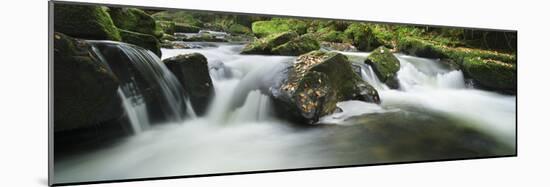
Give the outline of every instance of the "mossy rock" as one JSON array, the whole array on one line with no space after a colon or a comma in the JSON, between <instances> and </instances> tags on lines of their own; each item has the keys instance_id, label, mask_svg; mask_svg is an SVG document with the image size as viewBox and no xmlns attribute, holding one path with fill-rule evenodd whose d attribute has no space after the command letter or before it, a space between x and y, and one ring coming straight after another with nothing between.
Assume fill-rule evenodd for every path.
<instances>
[{"instance_id":1,"label":"mossy rock","mask_svg":"<svg viewBox=\"0 0 550 187\"><path fill-rule=\"evenodd\" d=\"M170 41L175 41L178 39L174 36L169 34L164 33L162 37L160 38L161 42Z\"/></svg>"},{"instance_id":2,"label":"mossy rock","mask_svg":"<svg viewBox=\"0 0 550 187\"><path fill-rule=\"evenodd\" d=\"M287 32L284 32L272 34L264 38L255 40L247 45L245 47L241 53L244 54L270 54L272 53L272 49L276 47L286 43L298 37L298 33L291 31Z\"/></svg>"},{"instance_id":3,"label":"mossy rock","mask_svg":"<svg viewBox=\"0 0 550 187\"><path fill-rule=\"evenodd\" d=\"M268 36L272 34L290 31L293 31L299 34L305 34L307 30L307 23L301 20L288 18L273 18L272 20L266 21L257 21L252 24L252 32L258 37L264 37Z\"/></svg>"},{"instance_id":4,"label":"mossy rock","mask_svg":"<svg viewBox=\"0 0 550 187\"><path fill-rule=\"evenodd\" d=\"M251 29L243 25L239 24L233 24L228 28L228 32L232 34L250 34L252 33Z\"/></svg>"},{"instance_id":5,"label":"mossy rock","mask_svg":"<svg viewBox=\"0 0 550 187\"><path fill-rule=\"evenodd\" d=\"M210 102L215 94L213 84L209 72L208 63L206 57L199 53L191 53L189 54L180 55L163 60L164 63L168 68L178 79L189 95L189 100L191 103L195 112L199 115L205 114Z\"/></svg>"},{"instance_id":6,"label":"mossy rock","mask_svg":"<svg viewBox=\"0 0 550 187\"><path fill-rule=\"evenodd\" d=\"M173 28L174 32L183 33L198 33L200 30L200 28L196 26L191 25L183 23L179 23L177 22L175 23Z\"/></svg>"},{"instance_id":7,"label":"mossy rock","mask_svg":"<svg viewBox=\"0 0 550 187\"><path fill-rule=\"evenodd\" d=\"M106 7L89 5L56 4L54 7L54 31L63 33L70 36L84 39L103 40L107 40L120 41L121 39L117 29L106 10Z\"/></svg>"},{"instance_id":8,"label":"mossy rock","mask_svg":"<svg viewBox=\"0 0 550 187\"><path fill-rule=\"evenodd\" d=\"M149 15L143 11L139 9L135 8L119 8L111 7L107 10L114 23L118 28L134 32L146 34L154 36L157 38L161 38L163 33L161 26L157 26L156 21Z\"/></svg>"},{"instance_id":9,"label":"mossy rock","mask_svg":"<svg viewBox=\"0 0 550 187\"><path fill-rule=\"evenodd\" d=\"M175 25L175 23L171 21L156 21L156 24L162 29L163 33L164 33L168 34L173 35L175 31L174 29Z\"/></svg>"},{"instance_id":10,"label":"mossy rock","mask_svg":"<svg viewBox=\"0 0 550 187\"><path fill-rule=\"evenodd\" d=\"M345 35L348 40L350 40L353 45L357 47L358 50L365 51L369 51L373 50L378 47L383 45L383 44L382 40L375 35L372 29L365 24L361 23L354 23L349 25L343 34Z\"/></svg>"},{"instance_id":11,"label":"mossy rock","mask_svg":"<svg viewBox=\"0 0 550 187\"><path fill-rule=\"evenodd\" d=\"M388 48L382 46L376 49L369 55L365 61L366 64L370 65L377 76L381 81L385 83L391 88L398 88L397 73L400 68L400 64L398 59L392 53Z\"/></svg>"},{"instance_id":12,"label":"mossy rock","mask_svg":"<svg viewBox=\"0 0 550 187\"><path fill-rule=\"evenodd\" d=\"M160 58L162 54L161 53L160 47L161 47L160 43L158 39L151 35L140 33L125 30L119 29L119 32L122 38L122 42L133 44L141 47L151 51L152 52Z\"/></svg>"},{"instance_id":13,"label":"mossy rock","mask_svg":"<svg viewBox=\"0 0 550 187\"><path fill-rule=\"evenodd\" d=\"M398 42L397 49L403 53L420 57L436 59L437 58L448 58L449 56L448 52L444 47L432 42L425 40L417 38L411 37L402 37Z\"/></svg>"},{"instance_id":14,"label":"mossy rock","mask_svg":"<svg viewBox=\"0 0 550 187\"><path fill-rule=\"evenodd\" d=\"M360 78L353 70L346 56L339 53L333 52L328 53L318 51L314 51L300 56L289 70L277 91L272 91L271 97L272 97L276 114L285 119L303 124L313 124L317 122L320 117L334 112L337 108L336 103L341 101L352 100L358 100L376 103L380 103L377 91L371 86Z\"/></svg>"},{"instance_id":15,"label":"mossy rock","mask_svg":"<svg viewBox=\"0 0 550 187\"><path fill-rule=\"evenodd\" d=\"M271 53L274 54L290 56L296 56L320 49L320 45L318 41L309 36L308 36L302 35L304 36L297 37L285 43L274 48L272 48Z\"/></svg>"},{"instance_id":16,"label":"mossy rock","mask_svg":"<svg viewBox=\"0 0 550 187\"><path fill-rule=\"evenodd\" d=\"M477 57L479 58L468 58L464 59L463 65L463 69L466 74L473 79L482 86L486 88L507 93L516 93L517 85L516 73L517 69L515 64L510 64L495 60L489 59L484 59Z\"/></svg>"},{"instance_id":17,"label":"mossy rock","mask_svg":"<svg viewBox=\"0 0 550 187\"><path fill-rule=\"evenodd\" d=\"M54 100L53 106L55 107L54 120L54 132L65 131L91 127L96 126L108 121L116 120L122 117L124 113L121 107L121 104L117 94L117 90L119 86L119 81L106 65L98 60L93 54L90 45L85 41L72 38L61 33L54 33L54 67Z\"/></svg>"}]
</instances>

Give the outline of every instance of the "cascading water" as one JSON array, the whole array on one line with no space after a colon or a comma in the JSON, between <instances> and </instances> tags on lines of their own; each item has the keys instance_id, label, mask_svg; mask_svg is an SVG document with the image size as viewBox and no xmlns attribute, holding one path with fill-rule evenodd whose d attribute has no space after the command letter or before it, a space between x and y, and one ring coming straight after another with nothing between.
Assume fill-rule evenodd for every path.
<instances>
[{"instance_id":1,"label":"cascading water","mask_svg":"<svg viewBox=\"0 0 550 187\"><path fill-rule=\"evenodd\" d=\"M251 55L238 54L244 46L224 43L203 43L192 43L203 48L187 49L162 49L163 59L182 54L197 52L207 56L211 75L216 94L205 116L180 121L172 120L164 125L153 126L148 130L127 138L117 145L70 159L58 161L55 168L55 181L64 182L187 175L297 168L366 164L373 163L458 158L510 154L515 145L511 142L515 128L515 97L465 87L462 73L441 67L434 60L398 55L401 65L398 75L400 90L391 90L376 77L371 67L363 63L369 53L351 52L344 53L353 63L361 68L361 76L378 90L382 101L380 105L358 101L345 101L337 104L343 111L321 118L327 122L346 125L349 119L358 117L362 120L368 120L369 126L358 125L338 126L327 125L305 130L296 130L271 115L270 98L259 91L279 79L273 73L291 64L296 57ZM177 104L166 107L173 112L184 105L183 91L159 60L147 54L148 58L138 54L134 60L144 60L150 65L133 68L151 72L146 76L164 86L162 97ZM123 86L119 92L128 108L133 110L127 112L135 121L144 122L140 114L149 109L149 105L140 105L143 92L140 77L136 75L134 79L123 79ZM496 149L490 144L484 144L485 139L474 134L458 130L453 126L472 126L505 142L502 149ZM121 69L131 69L135 64L121 67L106 57L107 62L115 73ZM127 49L123 51L131 54L144 52ZM456 145L457 141L464 141L467 146ZM415 142L420 134L424 141ZM106 52L98 47L100 54Z\"/></svg>"},{"instance_id":2,"label":"cascading water","mask_svg":"<svg viewBox=\"0 0 550 187\"><path fill-rule=\"evenodd\" d=\"M162 102L160 108L165 116L165 120L174 121L179 121L183 120L184 115L195 116L193 110L190 106L185 97L185 93L181 85L177 79L167 68L156 55L149 51L133 45L118 42L104 41L88 41L92 46L93 55L97 57L102 63L107 64L109 68L117 77L122 82L118 92L134 132L140 132L151 127L149 116L151 115L149 111L151 103L146 100ZM146 93L150 90L158 91L156 93Z\"/></svg>"}]
</instances>

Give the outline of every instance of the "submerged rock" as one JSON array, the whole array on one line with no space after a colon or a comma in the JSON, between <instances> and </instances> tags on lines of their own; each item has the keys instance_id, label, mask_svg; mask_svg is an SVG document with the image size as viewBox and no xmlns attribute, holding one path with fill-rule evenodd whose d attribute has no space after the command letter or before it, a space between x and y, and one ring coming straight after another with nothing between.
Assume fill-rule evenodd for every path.
<instances>
[{"instance_id":1,"label":"submerged rock","mask_svg":"<svg viewBox=\"0 0 550 187\"><path fill-rule=\"evenodd\" d=\"M359 77L353 70L346 56L335 52L327 52L314 51L301 56L297 60L293 66L289 68L286 77L278 87L269 91L274 104L276 113L280 116L295 122L311 124L316 123L320 117L334 112L337 108L336 103L341 101L352 100L357 100L376 103L381 103L377 91L370 85Z\"/></svg>"},{"instance_id":2,"label":"submerged rock","mask_svg":"<svg viewBox=\"0 0 550 187\"><path fill-rule=\"evenodd\" d=\"M54 132L71 131L82 129L87 129L95 127L99 128L114 121L122 120L124 112L121 106L121 102L117 94L117 90L119 86L119 81L106 64L101 63L96 57L92 55L90 45L85 41L72 38L60 33L55 32L54 37L54 104L55 109L54 116Z\"/></svg>"},{"instance_id":3,"label":"submerged rock","mask_svg":"<svg viewBox=\"0 0 550 187\"><path fill-rule=\"evenodd\" d=\"M397 72L398 72L400 68L400 64L398 59L394 56L390 50L382 46L376 49L369 55L365 61L366 64L370 65L377 76L380 80L386 84L391 88L398 88Z\"/></svg>"},{"instance_id":4,"label":"submerged rock","mask_svg":"<svg viewBox=\"0 0 550 187\"><path fill-rule=\"evenodd\" d=\"M151 35L140 33L130 31L119 29L119 32L122 38L122 42L133 44L144 48L151 51L155 54L160 58L161 56L160 43L158 39Z\"/></svg>"},{"instance_id":5,"label":"submerged rock","mask_svg":"<svg viewBox=\"0 0 550 187\"><path fill-rule=\"evenodd\" d=\"M86 5L56 4L54 8L54 31L66 34L70 36L84 39L107 40L120 41L121 39L117 28L113 23L110 16L106 11L106 7Z\"/></svg>"},{"instance_id":6,"label":"submerged rock","mask_svg":"<svg viewBox=\"0 0 550 187\"><path fill-rule=\"evenodd\" d=\"M135 8L125 8L109 7L108 11L114 24L120 29L122 29L134 32L151 35L157 38L162 38L163 32L161 26L157 24L153 18L143 11L139 9Z\"/></svg>"},{"instance_id":7,"label":"submerged rock","mask_svg":"<svg viewBox=\"0 0 550 187\"><path fill-rule=\"evenodd\" d=\"M207 108L215 93L211 78L209 72L208 63L206 57L199 53L188 54L180 55L163 60L164 63L168 68L176 76L183 86L186 92L188 92L190 101L197 115L201 115L205 114Z\"/></svg>"}]
</instances>

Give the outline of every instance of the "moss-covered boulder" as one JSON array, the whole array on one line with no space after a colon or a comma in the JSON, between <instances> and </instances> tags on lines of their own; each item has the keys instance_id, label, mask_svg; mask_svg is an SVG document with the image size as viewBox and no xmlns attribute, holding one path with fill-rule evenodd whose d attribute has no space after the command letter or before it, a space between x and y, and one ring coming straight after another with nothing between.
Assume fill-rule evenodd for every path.
<instances>
[{"instance_id":1,"label":"moss-covered boulder","mask_svg":"<svg viewBox=\"0 0 550 187\"><path fill-rule=\"evenodd\" d=\"M228 28L228 32L232 34L248 34L252 33L251 29L243 25L239 24L233 24Z\"/></svg>"},{"instance_id":2,"label":"moss-covered boulder","mask_svg":"<svg viewBox=\"0 0 550 187\"><path fill-rule=\"evenodd\" d=\"M174 36L169 34L164 33L162 37L160 39L161 43L167 41L175 41L178 39Z\"/></svg>"},{"instance_id":3,"label":"moss-covered boulder","mask_svg":"<svg viewBox=\"0 0 550 187\"><path fill-rule=\"evenodd\" d=\"M151 35L140 33L125 30L119 29L119 32L122 38L122 42L133 44L144 48L151 51L155 54L160 58L162 54L161 53L160 47L161 47L160 43L158 39Z\"/></svg>"},{"instance_id":4,"label":"moss-covered boulder","mask_svg":"<svg viewBox=\"0 0 550 187\"><path fill-rule=\"evenodd\" d=\"M288 18L273 18L272 20L266 21L257 21L252 24L252 31L256 36L261 37L265 37L272 34L290 31L293 31L299 34L305 34L307 30L307 23L301 20Z\"/></svg>"},{"instance_id":5,"label":"moss-covered boulder","mask_svg":"<svg viewBox=\"0 0 550 187\"><path fill-rule=\"evenodd\" d=\"M143 11L139 9L135 8L123 8L109 7L108 12L113 22L118 28L134 32L146 34L154 36L157 38L162 38L163 32L161 26L157 25L156 21L149 15Z\"/></svg>"},{"instance_id":6,"label":"moss-covered boulder","mask_svg":"<svg viewBox=\"0 0 550 187\"><path fill-rule=\"evenodd\" d=\"M320 117L334 112L337 108L336 103L341 101L352 100L358 100L376 103L380 103L380 99L376 90L366 82L361 79L353 70L346 56L335 52L327 52L313 51L299 57L293 65L288 70L278 88L272 88L270 94L273 101L276 114L286 119L303 124L313 124L317 122Z\"/></svg>"},{"instance_id":7,"label":"moss-covered boulder","mask_svg":"<svg viewBox=\"0 0 550 187\"><path fill-rule=\"evenodd\" d=\"M242 54L270 54L272 49L276 47L286 43L292 40L293 39L298 37L298 33L291 31L287 32L285 32L273 34L261 39L258 39L246 45L242 52Z\"/></svg>"},{"instance_id":8,"label":"moss-covered boulder","mask_svg":"<svg viewBox=\"0 0 550 187\"><path fill-rule=\"evenodd\" d=\"M214 95L214 89L209 72L208 63L206 57L199 53L188 54L180 55L163 60L164 63L168 68L179 80L186 91L188 92L189 98L195 112L199 115L205 114L211 100Z\"/></svg>"},{"instance_id":9,"label":"moss-covered boulder","mask_svg":"<svg viewBox=\"0 0 550 187\"><path fill-rule=\"evenodd\" d=\"M272 48L271 53L272 54L291 56L296 56L307 53L308 52L320 49L320 45L318 41L314 39L310 36L302 35L304 36L297 37L285 43L274 48Z\"/></svg>"},{"instance_id":10,"label":"moss-covered boulder","mask_svg":"<svg viewBox=\"0 0 550 187\"><path fill-rule=\"evenodd\" d=\"M406 54L427 58L448 58L449 55L444 46L438 45L437 43L422 39L413 37L404 37L399 39L397 46L397 50Z\"/></svg>"},{"instance_id":11,"label":"moss-covered boulder","mask_svg":"<svg viewBox=\"0 0 550 187\"><path fill-rule=\"evenodd\" d=\"M198 33L200 30L200 28L196 26L191 25L183 23L176 23L178 22L174 23L174 27L173 28L174 32L183 33Z\"/></svg>"},{"instance_id":12,"label":"moss-covered boulder","mask_svg":"<svg viewBox=\"0 0 550 187\"><path fill-rule=\"evenodd\" d=\"M104 63L102 63L92 54L90 45L82 40L78 40L56 32L54 35L54 87L54 101L53 106L55 107L54 120L54 132L67 131L86 128L98 127L109 121L117 120L123 116L123 112L120 101L117 94L117 90L119 86L119 81Z\"/></svg>"},{"instance_id":13,"label":"moss-covered boulder","mask_svg":"<svg viewBox=\"0 0 550 187\"><path fill-rule=\"evenodd\" d=\"M497 60L487 59L478 58L468 58L464 59L463 64L463 69L467 76L472 78L477 83L483 87L486 88L506 93L516 93L517 84L516 73L517 69L515 64L511 64L502 62Z\"/></svg>"},{"instance_id":14,"label":"moss-covered boulder","mask_svg":"<svg viewBox=\"0 0 550 187\"><path fill-rule=\"evenodd\" d=\"M105 7L89 5L56 4L54 8L54 31L63 33L70 36L80 38L87 39L120 41L121 39L116 26L113 23L110 16L107 12Z\"/></svg>"},{"instance_id":15,"label":"moss-covered boulder","mask_svg":"<svg viewBox=\"0 0 550 187\"><path fill-rule=\"evenodd\" d=\"M376 49L369 55L365 61L366 64L370 65L377 76L379 80L383 82L391 88L398 88L397 72L399 71L400 65L399 61L390 50L383 46Z\"/></svg>"},{"instance_id":16,"label":"moss-covered boulder","mask_svg":"<svg viewBox=\"0 0 550 187\"><path fill-rule=\"evenodd\" d=\"M377 36L374 33L372 29L365 24L361 23L353 23L352 25L351 23L343 33L346 37L346 38L350 40L353 45L357 47L358 50L365 51L369 51L373 50L378 47L383 45L383 41Z\"/></svg>"}]
</instances>

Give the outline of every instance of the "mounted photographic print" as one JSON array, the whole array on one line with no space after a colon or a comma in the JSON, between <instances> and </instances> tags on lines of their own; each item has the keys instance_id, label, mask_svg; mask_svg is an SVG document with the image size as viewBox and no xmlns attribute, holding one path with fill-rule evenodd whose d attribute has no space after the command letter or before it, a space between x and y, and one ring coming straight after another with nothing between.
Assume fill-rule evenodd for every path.
<instances>
[{"instance_id":1,"label":"mounted photographic print","mask_svg":"<svg viewBox=\"0 0 550 187\"><path fill-rule=\"evenodd\" d=\"M61 185L281 171L482 158L516 156L517 31L312 18L114 5L50 2L50 185Z\"/></svg>"}]
</instances>

